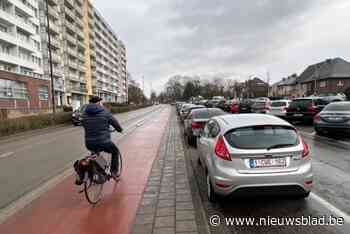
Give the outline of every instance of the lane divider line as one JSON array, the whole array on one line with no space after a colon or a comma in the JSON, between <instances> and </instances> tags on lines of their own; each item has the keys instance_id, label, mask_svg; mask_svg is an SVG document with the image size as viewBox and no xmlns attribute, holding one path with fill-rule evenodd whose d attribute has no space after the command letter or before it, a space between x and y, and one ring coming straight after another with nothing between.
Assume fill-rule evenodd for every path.
<instances>
[{"instance_id":1,"label":"lane divider line","mask_svg":"<svg viewBox=\"0 0 350 234\"><path fill-rule=\"evenodd\" d=\"M350 224L350 215L334 206L324 199L316 194L312 192L310 194L310 198L315 200L319 203L321 204L329 210L339 217L343 217L345 222L349 224Z\"/></svg>"},{"instance_id":2,"label":"lane divider line","mask_svg":"<svg viewBox=\"0 0 350 234\"><path fill-rule=\"evenodd\" d=\"M15 154L13 153L15 152L8 152L0 155L0 159L9 157Z\"/></svg>"}]
</instances>

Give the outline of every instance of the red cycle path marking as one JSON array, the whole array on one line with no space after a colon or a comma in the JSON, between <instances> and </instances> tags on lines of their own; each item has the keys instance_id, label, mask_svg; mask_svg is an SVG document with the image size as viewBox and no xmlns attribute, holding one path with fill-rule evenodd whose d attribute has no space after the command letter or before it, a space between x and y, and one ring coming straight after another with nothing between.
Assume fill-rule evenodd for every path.
<instances>
[{"instance_id":1,"label":"red cycle path marking","mask_svg":"<svg viewBox=\"0 0 350 234\"><path fill-rule=\"evenodd\" d=\"M78 194L78 188L72 184L74 179L72 175L45 194L11 217L4 223L0 225L0 233L5 234L116 234L129 233L132 229L133 221L147 181L153 162L157 155L163 133L170 115L170 109L167 108L154 118L152 122L147 123L125 138L119 145L119 147L123 155L123 171L122 180L117 184L110 182L105 185L103 199L95 207L88 204L83 194Z\"/></svg>"}]
</instances>

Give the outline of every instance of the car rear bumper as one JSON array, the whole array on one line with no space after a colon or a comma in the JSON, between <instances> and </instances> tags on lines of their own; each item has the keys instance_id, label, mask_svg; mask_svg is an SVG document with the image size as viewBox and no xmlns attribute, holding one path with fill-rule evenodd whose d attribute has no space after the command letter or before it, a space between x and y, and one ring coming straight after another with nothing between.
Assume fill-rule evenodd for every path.
<instances>
[{"instance_id":1,"label":"car rear bumper","mask_svg":"<svg viewBox=\"0 0 350 234\"><path fill-rule=\"evenodd\" d=\"M335 131L350 132L350 124L345 124L347 123L342 124L324 123L314 123L315 130L316 129L330 131Z\"/></svg>"},{"instance_id":2,"label":"car rear bumper","mask_svg":"<svg viewBox=\"0 0 350 234\"><path fill-rule=\"evenodd\" d=\"M286 119L289 120L294 121L292 120L299 121L313 121L315 115L313 114L304 114L301 116L296 116L294 115L298 113L293 114L295 113L291 114L287 113L285 116Z\"/></svg>"},{"instance_id":3,"label":"car rear bumper","mask_svg":"<svg viewBox=\"0 0 350 234\"><path fill-rule=\"evenodd\" d=\"M297 194L301 191L306 192L310 192L312 185L307 183L313 180L313 177L311 163L311 161L300 166L298 170L289 172L278 173L250 174L242 174L235 170L230 171L230 176L226 173L222 173L217 175L212 175L211 180L214 191L218 194L222 196L226 196L237 193L241 193L245 191L258 190L273 190L273 188L281 187L285 187L300 188L298 189L292 190L288 193L293 194ZM225 187L222 186L223 183Z\"/></svg>"}]
</instances>

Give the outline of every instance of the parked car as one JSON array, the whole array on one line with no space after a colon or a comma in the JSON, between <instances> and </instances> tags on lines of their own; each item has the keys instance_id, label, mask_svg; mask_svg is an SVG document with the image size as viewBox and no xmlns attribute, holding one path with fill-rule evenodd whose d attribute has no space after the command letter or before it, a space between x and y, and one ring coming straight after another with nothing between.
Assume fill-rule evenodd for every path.
<instances>
[{"instance_id":1,"label":"parked car","mask_svg":"<svg viewBox=\"0 0 350 234\"><path fill-rule=\"evenodd\" d=\"M286 115L286 119L289 121L302 121L313 122L313 120L316 114L320 112L329 102L318 97L306 97L304 98L299 98L292 100L292 101L287 109Z\"/></svg>"},{"instance_id":2,"label":"parked car","mask_svg":"<svg viewBox=\"0 0 350 234\"><path fill-rule=\"evenodd\" d=\"M225 101L223 110L227 112L230 112L231 107L232 103L234 100L232 99L227 100Z\"/></svg>"},{"instance_id":3,"label":"parked car","mask_svg":"<svg viewBox=\"0 0 350 234\"><path fill-rule=\"evenodd\" d=\"M197 139L202 131L206 122L212 117L220 115L224 115L225 113L224 111L218 108L202 108L200 109L196 109L192 110L184 122L184 134L186 138L189 145L196 146Z\"/></svg>"},{"instance_id":4,"label":"parked car","mask_svg":"<svg viewBox=\"0 0 350 234\"><path fill-rule=\"evenodd\" d=\"M251 108L254 103L254 101L249 99L245 99L247 100L243 100L239 103L238 108L238 112L241 113L250 113L252 112Z\"/></svg>"},{"instance_id":5,"label":"parked car","mask_svg":"<svg viewBox=\"0 0 350 234\"><path fill-rule=\"evenodd\" d=\"M235 114L239 113L239 104L237 100L233 100L230 107L230 113Z\"/></svg>"},{"instance_id":6,"label":"parked car","mask_svg":"<svg viewBox=\"0 0 350 234\"><path fill-rule=\"evenodd\" d=\"M221 101L225 101L225 98L221 96L214 96L208 103L208 107L218 107L218 105Z\"/></svg>"},{"instance_id":7,"label":"parked car","mask_svg":"<svg viewBox=\"0 0 350 234\"><path fill-rule=\"evenodd\" d=\"M265 114L270 112L271 110L271 102L269 101L256 101L251 107L251 112L256 113L263 113Z\"/></svg>"},{"instance_id":8,"label":"parked car","mask_svg":"<svg viewBox=\"0 0 350 234\"><path fill-rule=\"evenodd\" d=\"M346 95L343 93L336 93L331 92L327 93L323 93L319 94L319 97L322 97L323 99L328 101L329 102L335 102L342 101L346 101Z\"/></svg>"},{"instance_id":9,"label":"parked car","mask_svg":"<svg viewBox=\"0 0 350 234\"><path fill-rule=\"evenodd\" d=\"M209 201L214 202L221 196L227 196L233 194L245 195L250 194L259 195L268 192L279 194L284 193L301 198L307 197L311 189L313 177L308 145L303 140L294 126L280 118L274 116L261 114L242 114L238 115L226 115L214 117L208 121L201 136L198 140L199 162L205 169L206 173L207 189L207 193Z\"/></svg>"},{"instance_id":10,"label":"parked car","mask_svg":"<svg viewBox=\"0 0 350 234\"><path fill-rule=\"evenodd\" d=\"M315 130L318 135L323 135L327 132L345 132L350 133L350 101L345 101L343 102L334 102L329 104L319 113L314 117L314 126Z\"/></svg>"},{"instance_id":11,"label":"parked car","mask_svg":"<svg viewBox=\"0 0 350 234\"><path fill-rule=\"evenodd\" d=\"M270 110L269 114L277 116L283 118L286 116L287 109L289 106L291 102L290 100L275 100L277 101L272 101L271 106L271 112Z\"/></svg>"},{"instance_id":12,"label":"parked car","mask_svg":"<svg viewBox=\"0 0 350 234\"><path fill-rule=\"evenodd\" d=\"M191 105L186 107L183 109L182 110L182 114L181 112L180 118L181 122L185 122L184 121L187 117L191 111L195 109L206 108L205 106L201 105L195 105L191 104Z\"/></svg>"},{"instance_id":13,"label":"parked car","mask_svg":"<svg viewBox=\"0 0 350 234\"><path fill-rule=\"evenodd\" d=\"M84 113L87 106L86 104L84 105L83 105L79 108L75 110L72 114L72 121L73 125L77 126L81 125L82 118L83 114Z\"/></svg>"},{"instance_id":14,"label":"parked car","mask_svg":"<svg viewBox=\"0 0 350 234\"><path fill-rule=\"evenodd\" d=\"M222 109L220 110L225 110L225 108L226 100L224 99L222 100L220 100L216 105L216 107Z\"/></svg>"}]
</instances>

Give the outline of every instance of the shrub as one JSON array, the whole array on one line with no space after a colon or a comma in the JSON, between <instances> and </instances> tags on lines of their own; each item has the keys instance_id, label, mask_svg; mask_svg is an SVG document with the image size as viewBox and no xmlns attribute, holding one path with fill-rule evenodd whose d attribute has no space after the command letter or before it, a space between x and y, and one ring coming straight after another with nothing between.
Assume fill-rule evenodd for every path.
<instances>
[{"instance_id":1,"label":"shrub","mask_svg":"<svg viewBox=\"0 0 350 234\"><path fill-rule=\"evenodd\" d=\"M21 117L19 118L3 120L0 123L0 137L9 135L30 130L40 129L55 125L62 124L70 123L71 119L71 112L61 112L63 113L58 113L54 116L51 114L41 114L34 116Z\"/></svg>"},{"instance_id":2,"label":"shrub","mask_svg":"<svg viewBox=\"0 0 350 234\"><path fill-rule=\"evenodd\" d=\"M72 106L68 106L64 105L63 107L63 111L66 112L72 112L73 110Z\"/></svg>"}]
</instances>

